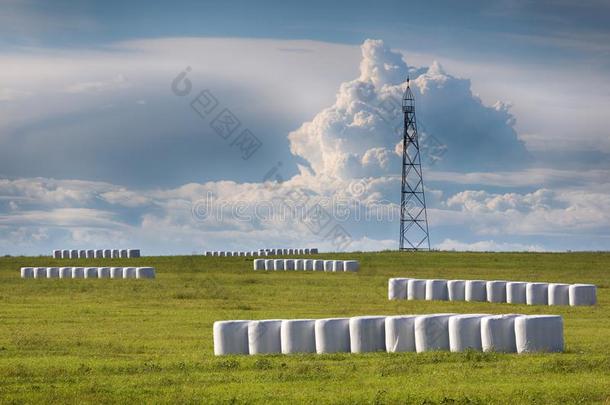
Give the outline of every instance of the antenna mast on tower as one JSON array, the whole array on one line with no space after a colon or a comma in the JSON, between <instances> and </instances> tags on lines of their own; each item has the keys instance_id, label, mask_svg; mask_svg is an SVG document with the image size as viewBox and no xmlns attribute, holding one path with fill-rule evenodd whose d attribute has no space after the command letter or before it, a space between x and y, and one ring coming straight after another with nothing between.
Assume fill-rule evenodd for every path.
<instances>
[{"instance_id":1,"label":"antenna mast on tower","mask_svg":"<svg viewBox=\"0 0 610 405\"><path fill-rule=\"evenodd\" d=\"M410 88L409 78L407 78L407 87L403 97L402 106L404 117L403 146L402 180L401 191L400 222L400 235L399 250L413 251L424 250L430 250L430 245L422 169L418 135L415 113L415 100Z\"/></svg>"}]
</instances>

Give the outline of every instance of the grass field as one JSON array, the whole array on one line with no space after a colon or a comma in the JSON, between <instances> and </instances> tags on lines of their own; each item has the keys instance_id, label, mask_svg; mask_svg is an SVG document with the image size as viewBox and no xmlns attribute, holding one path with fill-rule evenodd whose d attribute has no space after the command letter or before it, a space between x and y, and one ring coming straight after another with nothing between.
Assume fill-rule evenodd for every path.
<instances>
[{"instance_id":1,"label":"grass field","mask_svg":"<svg viewBox=\"0 0 610 405\"><path fill-rule=\"evenodd\" d=\"M389 252L338 255L361 260L360 273L280 272L253 272L251 258L218 258L198 256L146 257L138 259L56 260L49 258L0 258L0 403L243 403L275 401L297 403L610 403L610 254L580 253L558 254L427 253L405 254ZM557 314L564 316L566 353L532 355L435 352L431 353L243 356L213 357L212 325L215 320L410 314L435 312ZM599 304L594 307L555 307L459 302L387 301L387 278L395 276L597 283ZM156 280L20 280L20 266L109 266L125 264L156 266Z\"/></svg>"}]
</instances>

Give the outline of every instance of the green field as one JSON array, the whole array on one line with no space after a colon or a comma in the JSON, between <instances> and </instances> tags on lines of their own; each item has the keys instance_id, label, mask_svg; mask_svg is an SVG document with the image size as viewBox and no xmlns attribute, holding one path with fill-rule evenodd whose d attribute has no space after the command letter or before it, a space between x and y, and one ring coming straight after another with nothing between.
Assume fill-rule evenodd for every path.
<instances>
[{"instance_id":1,"label":"green field","mask_svg":"<svg viewBox=\"0 0 610 405\"><path fill-rule=\"evenodd\" d=\"M275 401L297 403L610 403L610 254L582 253L551 254L503 253L386 253L340 254L341 258L353 258L361 260L360 273L282 272L253 272L251 257L219 258L198 256L148 257L137 259L55 260L48 258L0 258L0 403L243 403ZM431 353L243 356L213 357L212 325L215 320L414 314L434 312L556 314L564 316L566 353L532 355L435 352ZM597 283L599 304L594 307L530 307L518 305L387 300L387 278L395 276ZM111 266L128 264L156 266L156 280L39 280L18 278L20 266Z\"/></svg>"}]
</instances>

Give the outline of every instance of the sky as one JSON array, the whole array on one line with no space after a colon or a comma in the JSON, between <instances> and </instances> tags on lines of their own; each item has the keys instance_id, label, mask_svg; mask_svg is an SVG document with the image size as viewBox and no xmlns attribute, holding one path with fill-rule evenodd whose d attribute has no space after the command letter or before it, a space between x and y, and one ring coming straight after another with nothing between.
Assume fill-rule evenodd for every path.
<instances>
[{"instance_id":1,"label":"sky","mask_svg":"<svg viewBox=\"0 0 610 405\"><path fill-rule=\"evenodd\" d=\"M432 249L514 251L610 250L610 25L610 3L603 1L449 1L307 2L185 1L157 2L0 0L0 254L48 255L52 249L141 248L144 254L188 254L210 250L251 250L268 247L317 247L324 251L386 250L398 248L400 185L400 103L408 76L415 97Z\"/></svg>"}]
</instances>

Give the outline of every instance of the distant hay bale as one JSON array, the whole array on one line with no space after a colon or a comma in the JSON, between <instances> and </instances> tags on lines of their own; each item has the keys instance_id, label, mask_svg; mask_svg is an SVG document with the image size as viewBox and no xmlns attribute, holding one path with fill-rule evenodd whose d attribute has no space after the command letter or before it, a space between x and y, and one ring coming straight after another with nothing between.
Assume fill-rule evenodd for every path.
<instances>
[{"instance_id":1,"label":"distant hay bale","mask_svg":"<svg viewBox=\"0 0 610 405\"><path fill-rule=\"evenodd\" d=\"M358 353L384 351L386 350L385 341L385 316L360 316L350 318L349 322L350 342L350 349L352 353Z\"/></svg>"},{"instance_id":2,"label":"distant hay bale","mask_svg":"<svg viewBox=\"0 0 610 405\"><path fill-rule=\"evenodd\" d=\"M53 250L53 258L56 259L61 259L62 257L62 251L60 250Z\"/></svg>"},{"instance_id":3,"label":"distant hay bale","mask_svg":"<svg viewBox=\"0 0 610 405\"><path fill-rule=\"evenodd\" d=\"M315 338L315 320L311 319L294 319L292 320L283 320L281 324L281 350L283 354L306 353L313 353L316 351Z\"/></svg>"},{"instance_id":4,"label":"distant hay bale","mask_svg":"<svg viewBox=\"0 0 610 405\"><path fill-rule=\"evenodd\" d=\"M448 328L449 332L450 351L455 352L461 352L467 350L482 351L481 330L481 319L487 315L479 314L465 314L463 315L455 315L449 318Z\"/></svg>"},{"instance_id":5,"label":"distant hay bale","mask_svg":"<svg viewBox=\"0 0 610 405\"><path fill-rule=\"evenodd\" d=\"M548 287L548 305L569 305L569 284L555 283L550 283Z\"/></svg>"},{"instance_id":6,"label":"distant hay bale","mask_svg":"<svg viewBox=\"0 0 610 405\"><path fill-rule=\"evenodd\" d=\"M350 352L349 318L329 318L325 319L319 319L315 321L316 352L319 354L327 353Z\"/></svg>"},{"instance_id":7,"label":"distant hay bale","mask_svg":"<svg viewBox=\"0 0 610 405\"><path fill-rule=\"evenodd\" d=\"M155 269L152 267L137 267L136 270L136 278L139 279L154 279L155 277Z\"/></svg>"},{"instance_id":8,"label":"distant hay bale","mask_svg":"<svg viewBox=\"0 0 610 405\"><path fill-rule=\"evenodd\" d=\"M426 280L416 279L409 279L407 286L407 300L424 300L426 292Z\"/></svg>"},{"instance_id":9,"label":"distant hay bale","mask_svg":"<svg viewBox=\"0 0 610 405\"><path fill-rule=\"evenodd\" d=\"M21 270L20 275L21 273L21 278L34 278L34 268L30 267L22 267Z\"/></svg>"},{"instance_id":10,"label":"distant hay bale","mask_svg":"<svg viewBox=\"0 0 610 405\"><path fill-rule=\"evenodd\" d=\"M213 327L214 354L218 356L220 355L241 354L249 354L248 335L248 327L249 321L241 320L236 320L234 321L220 321L214 322Z\"/></svg>"},{"instance_id":11,"label":"distant hay bale","mask_svg":"<svg viewBox=\"0 0 610 405\"><path fill-rule=\"evenodd\" d=\"M343 260L333 260L332 271L335 272L340 272L344 271L343 264Z\"/></svg>"},{"instance_id":12,"label":"distant hay bale","mask_svg":"<svg viewBox=\"0 0 610 405\"><path fill-rule=\"evenodd\" d=\"M253 260L253 266L254 270L264 270L265 268L265 260L263 259L257 259Z\"/></svg>"},{"instance_id":13,"label":"distant hay bale","mask_svg":"<svg viewBox=\"0 0 610 405\"><path fill-rule=\"evenodd\" d=\"M281 320L259 320L257 321L250 321L248 325L248 338L249 354L257 354L281 353Z\"/></svg>"},{"instance_id":14,"label":"distant hay bale","mask_svg":"<svg viewBox=\"0 0 610 405\"><path fill-rule=\"evenodd\" d=\"M563 320L561 316L553 315L527 315L517 317L514 322L516 345L517 353L542 352L563 352L564 348L563 327Z\"/></svg>"},{"instance_id":15,"label":"distant hay bale","mask_svg":"<svg viewBox=\"0 0 610 405\"><path fill-rule=\"evenodd\" d=\"M126 279L135 279L136 277L136 268L134 267L127 267L123 268L123 278Z\"/></svg>"},{"instance_id":16,"label":"distant hay bale","mask_svg":"<svg viewBox=\"0 0 610 405\"><path fill-rule=\"evenodd\" d=\"M95 251L95 258L103 258L104 256L104 251L102 249L98 249L96 250Z\"/></svg>"},{"instance_id":17,"label":"distant hay bale","mask_svg":"<svg viewBox=\"0 0 610 405\"><path fill-rule=\"evenodd\" d=\"M483 302L487 300L486 287L486 281L478 280L467 280L465 284L465 301Z\"/></svg>"},{"instance_id":18,"label":"distant hay bale","mask_svg":"<svg viewBox=\"0 0 610 405\"><path fill-rule=\"evenodd\" d=\"M120 279L124 278L124 268L122 267L112 267L110 270L110 277L113 279Z\"/></svg>"},{"instance_id":19,"label":"distant hay bale","mask_svg":"<svg viewBox=\"0 0 610 405\"><path fill-rule=\"evenodd\" d=\"M316 271L324 271L324 260L314 260L313 263L313 270Z\"/></svg>"},{"instance_id":20,"label":"distant hay bale","mask_svg":"<svg viewBox=\"0 0 610 405\"><path fill-rule=\"evenodd\" d=\"M73 267L72 270L72 278L76 279L80 279L84 278L85 273L85 269L82 267Z\"/></svg>"},{"instance_id":21,"label":"distant hay bale","mask_svg":"<svg viewBox=\"0 0 610 405\"><path fill-rule=\"evenodd\" d=\"M403 300L407 298L407 292L408 278L390 278L388 281L388 300Z\"/></svg>"},{"instance_id":22,"label":"distant hay bale","mask_svg":"<svg viewBox=\"0 0 610 405\"><path fill-rule=\"evenodd\" d=\"M465 280L447 280L448 297L449 301L465 301Z\"/></svg>"},{"instance_id":23,"label":"distant hay bale","mask_svg":"<svg viewBox=\"0 0 610 405\"><path fill-rule=\"evenodd\" d=\"M431 315L424 315L416 317L414 325L415 343L417 353L422 352L440 350L450 350L449 339L448 324L450 317L455 314L433 314Z\"/></svg>"},{"instance_id":24,"label":"distant hay bale","mask_svg":"<svg viewBox=\"0 0 610 405\"><path fill-rule=\"evenodd\" d=\"M110 267L102 267L98 269L98 277L101 278L110 278L111 276L111 271Z\"/></svg>"},{"instance_id":25,"label":"distant hay bale","mask_svg":"<svg viewBox=\"0 0 610 405\"><path fill-rule=\"evenodd\" d=\"M594 305L597 303L596 297L596 286L592 284L574 284L569 286L569 302L571 306Z\"/></svg>"},{"instance_id":26,"label":"distant hay bale","mask_svg":"<svg viewBox=\"0 0 610 405\"><path fill-rule=\"evenodd\" d=\"M63 267L59 269L59 278L64 279L68 279L73 278L73 268L71 267Z\"/></svg>"},{"instance_id":27,"label":"distant hay bale","mask_svg":"<svg viewBox=\"0 0 610 405\"><path fill-rule=\"evenodd\" d=\"M410 315L406 315L404 316L387 316L385 322L385 326L386 352L416 352L414 329L414 324L416 316Z\"/></svg>"},{"instance_id":28,"label":"distant hay bale","mask_svg":"<svg viewBox=\"0 0 610 405\"><path fill-rule=\"evenodd\" d=\"M493 281L487 281L486 285L486 289L487 301L493 303L506 303L506 281Z\"/></svg>"},{"instance_id":29,"label":"distant hay bale","mask_svg":"<svg viewBox=\"0 0 610 405\"><path fill-rule=\"evenodd\" d=\"M131 258L138 258L141 256L140 249L129 249L128 252L128 257ZM207 254L211 252L206 252L206 255L209 255Z\"/></svg>"},{"instance_id":30,"label":"distant hay bale","mask_svg":"<svg viewBox=\"0 0 610 405\"><path fill-rule=\"evenodd\" d=\"M426 282L426 286L425 299L430 301L435 300L439 300L444 301L448 300L447 284L447 280L437 279L427 279Z\"/></svg>"},{"instance_id":31,"label":"distant hay bale","mask_svg":"<svg viewBox=\"0 0 610 405\"><path fill-rule=\"evenodd\" d=\"M59 278L59 268L57 267L48 267L47 269L47 273L46 277L49 278Z\"/></svg>"},{"instance_id":32,"label":"distant hay bale","mask_svg":"<svg viewBox=\"0 0 610 405\"><path fill-rule=\"evenodd\" d=\"M548 305L548 283L531 282L526 284L526 301L527 305Z\"/></svg>"},{"instance_id":33,"label":"distant hay bale","mask_svg":"<svg viewBox=\"0 0 610 405\"><path fill-rule=\"evenodd\" d=\"M527 282L510 281L506 283L506 295L507 303L516 304L526 304L526 292Z\"/></svg>"},{"instance_id":34,"label":"distant hay bale","mask_svg":"<svg viewBox=\"0 0 610 405\"><path fill-rule=\"evenodd\" d=\"M513 353L517 351L515 342L514 321L520 315L512 314L506 315L498 315L486 316L481 319L481 339L483 352L498 352Z\"/></svg>"},{"instance_id":35,"label":"distant hay bale","mask_svg":"<svg viewBox=\"0 0 610 405\"><path fill-rule=\"evenodd\" d=\"M47 278L47 268L45 267L36 267L38 268L34 268L34 278L39 279Z\"/></svg>"},{"instance_id":36,"label":"distant hay bale","mask_svg":"<svg viewBox=\"0 0 610 405\"><path fill-rule=\"evenodd\" d=\"M86 258L90 259L95 258L95 251L90 249L88 250L86 250Z\"/></svg>"},{"instance_id":37,"label":"distant hay bale","mask_svg":"<svg viewBox=\"0 0 610 405\"><path fill-rule=\"evenodd\" d=\"M343 263L344 271L349 272L356 272L360 269L360 265L359 261L355 260L345 260Z\"/></svg>"},{"instance_id":38,"label":"distant hay bale","mask_svg":"<svg viewBox=\"0 0 610 405\"><path fill-rule=\"evenodd\" d=\"M84 278L89 279L98 278L98 268L96 267L87 267L89 268L85 268L84 277Z\"/></svg>"}]
</instances>

